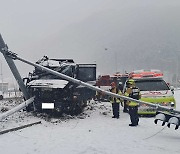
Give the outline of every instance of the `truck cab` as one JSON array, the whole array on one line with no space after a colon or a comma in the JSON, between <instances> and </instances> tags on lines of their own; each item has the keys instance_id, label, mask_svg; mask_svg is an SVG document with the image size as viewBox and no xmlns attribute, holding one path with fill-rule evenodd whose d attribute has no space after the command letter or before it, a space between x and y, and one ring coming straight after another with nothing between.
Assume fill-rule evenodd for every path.
<instances>
[{"instance_id":1,"label":"truck cab","mask_svg":"<svg viewBox=\"0 0 180 154\"><path fill-rule=\"evenodd\" d=\"M88 101L95 97L95 91L92 90L86 87L69 81L61 78L50 73L46 72L41 69L36 68L32 73L30 72L28 77L24 78L24 82L31 97L35 95L34 105L35 109L39 112L46 112L53 115L58 116L64 114L62 113L73 115L81 113L83 109L87 104L87 100ZM51 59L46 56L36 62L38 64L68 76L81 81L86 82L94 86L96 79L96 64L77 64L71 59ZM27 107L29 111L33 110L33 105Z\"/></svg>"}]
</instances>

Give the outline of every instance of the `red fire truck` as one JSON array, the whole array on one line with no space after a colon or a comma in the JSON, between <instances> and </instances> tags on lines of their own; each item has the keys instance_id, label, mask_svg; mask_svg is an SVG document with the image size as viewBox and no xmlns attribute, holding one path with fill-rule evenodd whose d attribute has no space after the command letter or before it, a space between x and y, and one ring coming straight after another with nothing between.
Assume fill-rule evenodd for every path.
<instances>
[{"instance_id":1,"label":"red fire truck","mask_svg":"<svg viewBox=\"0 0 180 154\"><path fill-rule=\"evenodd\" d=\"M117 87L121 90L123 90L124 85L129 75L127 74L129 73L124 74L116 73L117 74L109 75L105 75L99 76L96 82L96 86L97 86L102 89L105 90L109 91L111 87L112 86L110 86L112 82L115 82L116 86ZM97 100L104 101L108 101L108 96L103 94L104 93L101 93L97 92L96 97Z\"/></svg>"}]
</instances>

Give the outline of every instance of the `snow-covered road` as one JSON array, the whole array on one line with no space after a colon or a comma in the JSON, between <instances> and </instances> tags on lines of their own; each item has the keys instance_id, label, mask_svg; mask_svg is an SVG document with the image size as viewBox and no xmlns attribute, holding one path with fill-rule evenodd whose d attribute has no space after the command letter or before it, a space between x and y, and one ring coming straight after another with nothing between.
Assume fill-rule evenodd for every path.
<instances>
[{"instance_id":1,"label":"snow-covered road","mask_svg":"<svg viewBox=\"0 0 180 154\"><path fill-rule=\"evenodd\" d=\"M53 119L50 123L42 119L23 112L15 114L3 122L1 122L0 130L17 126L41 120L43 124L37 125L14 132L11 132L0 136L0 154L52 154L114 154L128 154L132 153L137 154L163 154L176 154L180 154L180 148L179 144L180 138L180 129L176 130L172 127L172 128L163 127L159 125L154 125L154 118L140 118L140 125L137 127L129 127L128 125L130 121L128 113L121 113L120 119L112 119L111 104L107 102L105 102L98 104L94 104L94 107L92 109L85 112L88 116L84 119L80 118L76 118L63 120L59 120ZM177 109L180 109L180 90L175 91L175 96L177 103Z\"/></svg>"}]
</instances>

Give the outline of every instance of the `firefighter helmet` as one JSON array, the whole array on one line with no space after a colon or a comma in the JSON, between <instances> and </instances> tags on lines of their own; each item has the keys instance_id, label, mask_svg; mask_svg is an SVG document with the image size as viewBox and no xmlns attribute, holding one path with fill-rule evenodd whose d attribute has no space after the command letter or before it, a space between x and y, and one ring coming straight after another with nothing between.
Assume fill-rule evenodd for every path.
<instances>
[{"instance_id":1,"label":"firefighter helmet","mask_svg":"<svg viewBox=\"0 0 180 154\"><path fill-rule=\"evenodd\" d=\"M127 83L131 85L135 85L135 81L133 79L129 79Z\"/></svg>"}]
</instances>

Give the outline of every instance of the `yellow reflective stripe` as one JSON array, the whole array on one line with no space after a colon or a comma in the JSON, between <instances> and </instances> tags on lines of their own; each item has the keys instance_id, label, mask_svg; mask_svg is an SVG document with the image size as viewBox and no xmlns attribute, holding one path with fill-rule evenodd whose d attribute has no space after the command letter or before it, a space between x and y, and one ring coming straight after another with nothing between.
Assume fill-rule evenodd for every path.
<instances>
[{"instance_id":1,"label":"yellow reflective stripe","mask_svg":"<svg viewBox=\"0 0 180 154\"><path fill-rule=\"evenodd\" d=\"M147 102L154 103L154 104L159 103L157 104L163 105L163 102L167 103L174 102L175 103L175 107L176 109L176 104L175 100L173 96L167 96L169 97L165 96L167 97L142 97L140 100ZM143 110L140 109L138 112L138 114L143 115L143 114L145 115L149 114L147 115L153 115L157 112L154 111L146 110L141 109Z\"/></svg>"},{"instance_id":2,"label":"yellow reflective stripe","mask_svg":"<svg viewBox=\"0 0 180 154\"><path fill-rule=\"evenodd\" d=\"M156 114L156 112L150 111L138 111L138 114L141 115L152 115Z\"/></svg>"},{"instance_id":3,"label":"yellow reflective stripe","mask_svg":"<svg viewBox=\"0 0 180 154\"><path fill-rule=\"evenodd\" d=\"M129 95L126 91L124 94L125 96L129 96Z\"/></svg>"},{"instance_id":4,"label":"yellow reflective stripe","mask_svg":"<svg viewBox=\"0 0 180 154\"><path fill-rule=\"evenodd\" d=\"M140 101L141 100L147 102L155 103L168 102L175 102L175 100L173 96L169 96L171 97L150 97L152 98L148 97L141 97Z\"/></svg>"},{"instance_id":5,"label":"yellow reflective stripe","mask_svg":"<svg viewBox=\"0 0 180 154\"><path fill-rule=\"evenodd\" d=\"M132 107L134 106L137 106L139 104L135 102L131 102L127 105Z\"/></svg>"},{"instance_id":6,"label":"yellow reflective stripe","mask_svg":"<svg viewBox=\"0 0 180 154\"><path fill-rule=\"evenodd\" d=\"M116 102L118 103L122 102L120 100L116 98ZM109 102L114 103L114 101L112 100Z\"/></svg>"},{"instance_id":7,"label":"yellow reflective stripe","mask_svg":"<svg viewBox=\"0 0 180 154\"><path fill-rule=\"evenodd\" d=\"M119 100L121 99L115 98L117 103L118 103L122 102ZM112 97L110 102L113 103L115 102L113 101L114 99L114 97ZM121 95L122 95L122 92L120 91L116 94Z\"/></svg>"}]
</instances>

